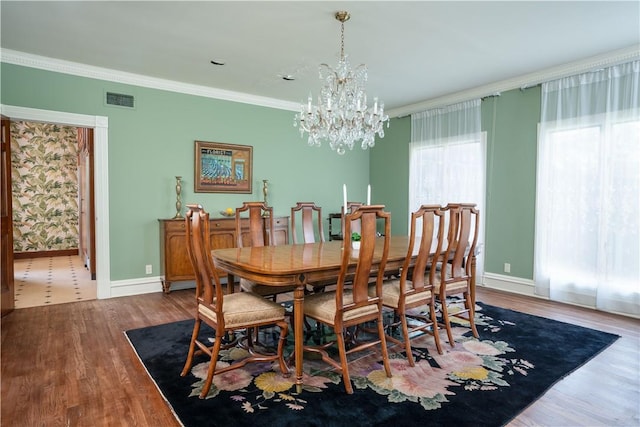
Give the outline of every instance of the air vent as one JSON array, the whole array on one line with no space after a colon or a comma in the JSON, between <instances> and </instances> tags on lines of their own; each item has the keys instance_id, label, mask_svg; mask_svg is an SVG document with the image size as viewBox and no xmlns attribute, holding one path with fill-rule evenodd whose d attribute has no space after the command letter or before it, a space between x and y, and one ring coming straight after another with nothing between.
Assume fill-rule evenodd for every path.
<instances>
[{"instance_id":1,"label":"air vent","mask_svg":"<svg viewBox=\"0 0 640 427\"><path fill-rule=\"evenodd\" d=\"M132 108L134 107L134 96L130 95L107 92L106 95L106 101L107 105L112 105L125 107Z\"/></svg>"}]
</instances>

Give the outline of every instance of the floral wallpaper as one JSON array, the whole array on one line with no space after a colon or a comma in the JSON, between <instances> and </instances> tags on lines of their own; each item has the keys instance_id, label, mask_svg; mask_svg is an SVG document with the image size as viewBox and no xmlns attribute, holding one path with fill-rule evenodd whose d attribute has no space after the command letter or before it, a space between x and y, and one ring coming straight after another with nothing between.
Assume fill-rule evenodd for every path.
<instances>
[{"instance_id":1,"label":"floral wallpaper","mask_svg":"<svg viewBox=\"0 0 640 427\"><path fill-rule=\"evenodd\" d=\"M14 251L21 252L59 250L78 248L79 231L78 220L77 131L75 127L52 124L15 121L11 123L12 189L13 195Z\"/></svg>"}]
</instances>

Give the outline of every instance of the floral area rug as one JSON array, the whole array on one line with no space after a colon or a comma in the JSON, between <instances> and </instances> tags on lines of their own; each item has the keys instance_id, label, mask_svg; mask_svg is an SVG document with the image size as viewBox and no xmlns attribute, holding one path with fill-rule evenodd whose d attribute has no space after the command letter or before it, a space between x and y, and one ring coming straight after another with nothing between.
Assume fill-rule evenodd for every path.
<instances>
[{"instance_id":1,"label":"floral area rug","mask_svg":"<svg viewBox=\"0 0 640 427\"><path fill-rule=\"evenodd\" d=\"M290 378L283 377L278 368L267 363L252 363L214 378L214 383L206 400L198 398L209 363L204 356L195 362L190 375L180 378L194 322L190 320L127 331L127 336L143 364L181 423L186 427L263 425L272 426L429 426L454 425L499 426L506 424L559 380L588 361L615 341L618 336L578 326L478 303L475 322L481 338L475 340L466 324L457 324L454 330L456 344L453 348L448 345L445 331L441 330L443 354L438 354L431 336L416 337L412 345L416 366L409 367L402 347L390 345L392 378L386 378L379 353L375 350L350 360L349 367L355 394L346 395L340 374L330 370L322 361L305 358L304 386L301 393L296 393L294 369ZM217 363L224 364L245 356L244 350L235 348L224 352ZM213 332L203 324L202 338L213 340ZM266 331L261 339L268 343L270 332Z\"/></svg>"}]
</instances>

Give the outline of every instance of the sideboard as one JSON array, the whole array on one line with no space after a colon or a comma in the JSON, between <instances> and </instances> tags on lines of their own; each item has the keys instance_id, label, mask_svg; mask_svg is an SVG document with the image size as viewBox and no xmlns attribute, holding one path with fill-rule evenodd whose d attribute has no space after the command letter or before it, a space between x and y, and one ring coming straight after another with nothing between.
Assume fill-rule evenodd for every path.
<instances>
[{"instance_id":1,"label":"sideboard","mask_svg":"<svg viewBox=\"0 0 640 427\"><path fill-rule=\"evenodd\" d=\"M195 280L193 269L187 253L186 244L185 219L159 219L160 233L160 264L162 280L163 292L169 293L172 282L183 281L191 281ZM236 240L235 218L215 218L210 220L210 237L211 247L215 249L236 247ZM276 245L289 244L289 216L283 217L274 217L274 235ZM248 219L241 219L241 231L248 230Z\"/></svg>"}]
</instances>

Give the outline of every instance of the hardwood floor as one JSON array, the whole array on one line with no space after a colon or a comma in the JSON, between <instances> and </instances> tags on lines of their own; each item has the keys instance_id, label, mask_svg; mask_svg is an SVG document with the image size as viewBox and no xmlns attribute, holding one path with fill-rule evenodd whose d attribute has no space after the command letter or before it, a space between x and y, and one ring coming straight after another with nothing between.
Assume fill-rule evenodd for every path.
<instances>
[{"instance_id":1,"label":"hardwood floor","mask_svg":"<svg viewBox=\"0 0 640 427\"><path fill-rule=\"evenodd\" d=\"M20 309L1 320L1 426L180 426L137 359L124 334L125 330L190 318L194 303L193 290L184 290L165 295L161 293ZM508 426L640 426L640 320L633 319L531 298L479 288L477 293L479 301L532 314L581 325L621 335L620 339L584 366L561 381L511 422Z\"/></svg>"}]
</instances>

